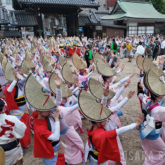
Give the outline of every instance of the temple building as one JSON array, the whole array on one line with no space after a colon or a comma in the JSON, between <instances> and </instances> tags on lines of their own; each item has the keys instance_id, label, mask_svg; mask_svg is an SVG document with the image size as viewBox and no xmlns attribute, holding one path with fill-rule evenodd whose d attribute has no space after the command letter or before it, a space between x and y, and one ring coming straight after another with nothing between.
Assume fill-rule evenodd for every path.
<instances>
[{"instance_id":1,"label":"temple building","mask_svg":"<svg viewBox=\"0 0 165 165\"><path fill-rule=\"evenodd\" d=\"M79 25L80 26L82 26L84 30L84 34L88 34L88 37L93 37L91 38L98 36L105 37L110 37L119 36L121 37L137 35L155 34L162 33L160 34L165 34L165 25L164 27L165 19L165 15L160 13L154 8L152 3L150 1L146 1L124 0L118 0L112 10L102 11L92 11L92 10L88 13L84 14L80 14ZM89 35L89 28L92 32L93 33Z\"/></svg>"}]
</instances>

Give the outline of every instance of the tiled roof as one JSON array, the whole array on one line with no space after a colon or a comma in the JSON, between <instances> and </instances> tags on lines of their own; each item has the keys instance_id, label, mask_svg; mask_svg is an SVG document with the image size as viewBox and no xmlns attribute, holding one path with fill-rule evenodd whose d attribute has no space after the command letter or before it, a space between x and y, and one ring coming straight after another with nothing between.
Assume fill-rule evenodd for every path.
<instances>
[{"instance_id":1,"label":"tiled roof","mask_svg":"<svg viewBox=\"0 0 165 165\"><path fill-rule=\"evenodd\" d=\"M22 3L29 4L27 3L40 4L49 4L53 5L51 4L58 5L70 5L84 7L100 7L100 5L94 0L17 0L19 4L20 3Z\"/></svg>"},{"instance_id":2,"label":"tiled roof","mask_svg":"<svg viewBox=\"0 0 165 165\"><path fill-rule=\"evenodd\" d=\"M117 2L113 10L109 15L101 17L101 19L108 20L123 19L127 18L148 19L156 19L154 20L161 19L165 19L165 15L158 12L153 6L151 2L134 1L122 0L121 1L117 1Z\"/></svg>"},{"instance_id":3,"label":"tiled roof","mask_svg":"<svg viewBox=\"0 0 165 165\"><path fill-rule=\"evenodd\" d=\"M35 13L22 11L11 11L10 24L18 26L36 26L37 24L37 19Z\"/></svg>"},{"instance_id":4,"label":"tiled roof","mask_svg":"<svg viewBox=\"0 0 165 165\"><path fill-rule=\"evenodd\" d=\"M115 27L117 28L121 27L122 28L126 28L126 26L115 25L114 22L115 21L103 20L99 17L106 16L109 12L108 10L102 11L91 10L90 13L80 13L79 16L79 26L88 26L89 24L93 25L91 24L99 24L103 26Z\"/></svg>"},{"instance_id":5,"label":"tiled roof","mask_svg":"<svg viewBox=\"0 0 165 165\"><path fill-rule=\"evenodd\" d=\"M8 24L9 22L9 17L7 13L7 10L2 6L0 6L0 24L4 25L2 24Z\"/></svg>"},{"instance_id":6,"label":"tiled roof","mask_svg":"<svg viewBox=\"0 0 165 165\"><path fill-rule=\"evenodd\" d=\"M82 27L80 26L85 26L85 24L87 24L91 23L90 19L89 18L89 14L80 14L79 17L79 26Z\"/></svg>"}]
</instances>

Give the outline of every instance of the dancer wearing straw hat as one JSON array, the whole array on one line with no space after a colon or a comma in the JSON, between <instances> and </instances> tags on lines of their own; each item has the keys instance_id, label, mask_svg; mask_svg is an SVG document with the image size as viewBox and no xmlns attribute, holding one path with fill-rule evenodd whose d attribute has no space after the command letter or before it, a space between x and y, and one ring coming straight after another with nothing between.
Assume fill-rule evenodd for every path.
<instances>
[{"instance_id":1,"label":"dancer wearing straw hat","mask_svg":"<svg viewBox=\"0 0 165 165\"><path fill-rule=\"evenodd\" d=\"M7 105L7 109L8 109L10 115L14 115L15 116L22 122L26 124L27 120L29 116L26 112L25 114L24 111L26 108L26 101L23 92L23 87L25 80L26 76L27 77L23 72L21 67L18 68L18 71L21 76L25 78L21 80L19 80L17 72L14 70L8 60L8 62L6 65L5 72L5 76L8 80L9 82L13 82L12 83L6 86L5 89L5 96ZM20 141L21 145L25 147L26 148L28 148L31 140L30 137L30 130L31 129L27 128L25 134L25 135Z\"/></svg>"},{"instance_id":2,"label":"dancer wearing straw hat","mask_svg":"<svg viewBox=\"0 0 165 165\"><path fill-rule=\"evenodd\" d=\"M143 114L140 114L136 122L127 126L111 131L106 131L105 128L106 120L110 117L111 113L111 111L106 107L104 105L107 101L107 97L109 93L109 88L110 87L106 86L103 91L103 97L101 102L90 94L84 91L80 91L78 98L78 100L79 106L81 111L87 119L89 119L92 123L93 124L91 128L88 132L88 140L86 144L85 151L86 149L85 156L85 161L86 163L88 157L90 165L96 165L100 164L105 165L109 164L109 160L115 161L117 162L121 162L121 159L116 137L121 134L121 133L126 132L139 126L143 122L144 118Z\"/></svg>"},{"instance_id":3,"label":"dancer wearing straw hat","mask_svg":"<svg viewBox=\"0 0 165 165\"><path fill-rule=\"evenodd\" d=\"M129 79L133 77L135 74L135 69L132 74L132 75L125 78L121 80L117 83L116 84L112 84L112 82L113 76L114 76L118 73L120 73L120 70L116 72L116 71L111 68L103 62L99 60L97 60L96 64L96 68L98 72L98 73L102 75L102 79L99 78L99 81L103 84L109 84L109 86L110 90L111 90L116 93L118 90L119 92L119 86L121 85ZM121 95L118 100L119 101L121 101L123 99ZM114 104L116 104L116 102L112 105L115 106ZM123 70L122 68L121 71Z\"/></svg>"},{"instance_id":4,"label":"dancer wearing straw hat","mask_svg":"<svg viewBox=\"0 0 165 165\"><path fill-rule=\"evenodd\" d=\"M5 164L3 165L12 165L17 164L17 160L21 157L23 156L23 152L21 146L19 142L19 139L23 138L26 130L26 127L24 123L17 119L17 117L9 115L6 115L4 111L5 111L5 104L4 100L0 99L0 126L1 124L0 133L0 147L2 147L1 150L3 150L5 154ZM2 156L1 152L3 151L0 151L0 165L1 164L4 157L1 157Z\"/></svg>"},{"instance_id":5,"label":"dancer wearing straw hat","mask_svg":"<svg viewBox=\"0 0 165 165\"><path fill-rule=\"evenodd\" d=\"M142 147L145 152L145 158L144 165L151 165L158 164L162 165L165 164L165 134L164 127L165 115L164 117L165 112L165 108L161 106L160 107L160 103L163 99L165 95L165 90L164 83L156 73L151 68L146 72L145 73L144 83L146 88L149 89L149 93L151 98L152 99L147 102L147 104L143 106L143 112L145 115L145 119L141 127L140 134L141 132L141 139L142 139L141 143Z\"/></svg>"},{"instance_id":6,"label":"dancer wearing straw hat","mask_svg":"<svg viewBox=\"0 0 165 165\"><path fill-rule=\"evenodd\" d=\"M93 73L95 69L94 65L91 65L92 69L92 70L93 71L89 72L91 68L88 69L88 73L86 76L85 74L87 71L85 70L87 67L83 60L76 54L74 53L72 57L72 61L74 65L78 70L77 75L78 73L78 78L81 85L81 90L86 90L87 92L88 88L88 84L87 86L88 82L88 79Z\"/></svg>"}]
</instances>

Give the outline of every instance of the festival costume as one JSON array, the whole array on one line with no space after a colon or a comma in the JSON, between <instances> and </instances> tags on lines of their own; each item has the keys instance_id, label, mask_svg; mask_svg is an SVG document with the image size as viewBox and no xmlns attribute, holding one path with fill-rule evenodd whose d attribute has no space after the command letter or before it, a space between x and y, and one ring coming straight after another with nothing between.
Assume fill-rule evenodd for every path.
<instances>
[{"instance_id":1,"label":"festival costume","mask_svg":"<svg viewBox=\"0 0 165 165\"><path fill-rule=\"evenodd\" d=\"M4 114L6 113L1 113L0 116L0 126L1 124L0 133L0 145L3 149L5 153L6 161L5 160L5 165L14 165L17 163L17 159L24 155L22 155L22 151L23 153L21 146L18 145L20 144L18 140L24 137L25 132L26 128L25 124L17 119L17 117L9 115Z\"/></svg>"},{"instance_id":2,"label":"festival costume","mask_svg":"<svg viewBox=\"0 0 165 165\"><path fill-rule=\"evenodd\" d=\"M31 126L34 131L34 156L38 158L42 158L44 164L47 165L58 165L59 159L57 159L63 157L60 165L65 165L64 157L62 154L58 155L58 150L60 146L60 123L59 121L55 121L50 115L50 117L46 117L46 120L44 120L38 119L38 112L34 111L31 117L33 121L34 118L34 125L32 121ZM39 111L49 111L54 109L56 105L53 101L49 96L49 94L43 86L30 74L27 79L25 83L24 90L25 88L25 95L28 102L31 106ZM27 93L31 90L34 90L38 85L37 91L35 92L40 92L40 96L42 101L44 101L43 104L39 104L36 102L31 101L31 96ZM34 84L34 86L29 86L29 82ZM47 99L44 97L48 95ZM62 100L58 98L57 100ZM60 92L59 90L57 93ZM39 99L40 100L35 100L37 101L41 100Z\"/></svg>"},{"instance_id":3,"label":"festival costume","mask_svg":"<svg viewBox=\"0 0 165 165\"><path fill-rule=\"evenodd\" d=\"M88 140L86 144L85 151L86 149L85 156L85 161L86 163L88 157L89 157L90 165L99 165L97 164L105 165L109 164L109 160L115 161L121 163L120 153L116 137L122 133L135 128L136 124L135 123L115 130L110 131L106 131L105 128L101 128L101 127L94 130L93 129L93 125L91 128L88 132ZM111 115L111 111L104 106L106 98L105 100L104 96L103 97L101 103L97 101L96 103L95 101L95 97L88 93L84 91L80 91L78 98L79 98L79 101L78 101L81 112L83 113L85 117L91 120L96 122L100 122L104 121ZM87 105L87 106L82 105L85 101ZM84 110L89 107L88 111ZM91 107L90 104L94 106Z\"/></svg>"}]
</instances>

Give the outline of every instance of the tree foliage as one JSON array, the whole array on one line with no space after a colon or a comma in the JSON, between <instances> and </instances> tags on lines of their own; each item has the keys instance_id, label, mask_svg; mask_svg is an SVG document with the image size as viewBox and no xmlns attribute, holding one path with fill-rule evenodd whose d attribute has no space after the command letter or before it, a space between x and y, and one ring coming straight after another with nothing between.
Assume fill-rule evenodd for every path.
<instances>
[{"instance_id":1,"label":"tree foliage","mask_svg":"<svg viewBox=\"0 0 165 165\"><path fill-rule=\"evenodd\" d=\"M165 1L163 0L151 0L152 3L155 9L159 12L163 14L165 14ZM144 1L150 1L148 0L141 0Z\"/></svg>"}]
</instances>

